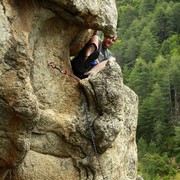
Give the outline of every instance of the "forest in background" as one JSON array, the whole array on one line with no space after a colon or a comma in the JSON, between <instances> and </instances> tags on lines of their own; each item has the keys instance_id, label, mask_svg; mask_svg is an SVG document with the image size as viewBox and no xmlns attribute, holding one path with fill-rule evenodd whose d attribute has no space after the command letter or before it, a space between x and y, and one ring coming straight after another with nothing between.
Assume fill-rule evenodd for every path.
<instances>
[{"instance_id":1,"label":"forest in background","mask_svg":"<svg viewBox=\"0 0 180 180\"><path fill-rule=\"evenodd\" d=\"M111 49L112 53L116 58L122 69L125 84L135 91L139 98L139 110L137 134L138 156L138 173L146 180L164 180L180 178L179 174L180 164L180 78L180 4L179 0L116 0L119 18L118 19L118 35L119 37L116 43Z\"/></svg>"}]
</instances>

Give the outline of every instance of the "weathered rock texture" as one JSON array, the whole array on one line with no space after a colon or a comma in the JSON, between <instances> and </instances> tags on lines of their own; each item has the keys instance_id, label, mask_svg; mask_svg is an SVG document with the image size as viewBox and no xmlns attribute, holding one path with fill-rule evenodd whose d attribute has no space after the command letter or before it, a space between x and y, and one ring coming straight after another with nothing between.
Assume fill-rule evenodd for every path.
<instances>
[{"instance_id":1,"label":"weathered rock texture","mask_svg":"<svg viewBox=\"0 0 180 180\"><path fill-rule=\"evenodd\" d=\"M40 180L66 180L93 179L98 180L103 178L93 149L92 142L88 129L87 120L93 132L93 136L98 150L100 163L105 177L110 180L131 180L136 178L137 153L136 148L135 137L137 118L137 97L134 92L124 85L120 67L114 62L108 62L107 66L101 71L93 74L79 83L73 78L67 75L61 74L47 65L50 60L55 62L72 74L70 63L70 55L76 53L88 39L92 35L93 30L101 30L110 35L114 33L116 28L117 16L116 8L114 0L97 0L93 1L87 0L43 0L39 1L27 0L22 1L18 0L0 0L0 7L0 124L0 179L27 180L25 179Z\"/></svg>"}]
</instances>

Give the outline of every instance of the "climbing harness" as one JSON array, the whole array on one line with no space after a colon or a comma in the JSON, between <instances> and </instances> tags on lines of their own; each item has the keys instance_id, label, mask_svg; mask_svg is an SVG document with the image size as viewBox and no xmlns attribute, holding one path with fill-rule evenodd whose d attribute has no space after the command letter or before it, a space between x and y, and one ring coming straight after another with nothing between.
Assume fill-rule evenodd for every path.
<instances>
[{"instance_id":1,"label":"climbing harness","mask_svg":"<svg viewBox=\"0 0 180 180\"><path fill-rule=\"evenodd\" d=\"M105 176L103 172L102 166L100 162L100 159L96 144L95 145L95 141L92 128L89 121L88 117L88 113L85 100L83 96L83 91L81 88L81 94L82 100L84 111L86 122L88 126L89 131L92 143L98 163L99 168L102 176L103 180L105 180ZM57 69L60 73L68 76L72 78L78 82L79 84L80 79L77 77L69 73L65 70L64 70L57 66L56 65L54 62L49 62L48 65L55 69Z\"/></svg>"}]
</instances>

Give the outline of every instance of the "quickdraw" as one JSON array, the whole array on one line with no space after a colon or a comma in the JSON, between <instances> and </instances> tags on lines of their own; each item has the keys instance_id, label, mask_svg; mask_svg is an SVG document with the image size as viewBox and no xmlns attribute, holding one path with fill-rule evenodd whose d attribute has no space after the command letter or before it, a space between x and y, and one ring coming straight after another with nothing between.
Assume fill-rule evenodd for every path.
<instances>
[{"instance_id":1,"label":"quickdraw","mask_svg":"<svg viewBox=\"0 0 180 180\"><path fill-rule=\"evenodd\" d=\"M96 156L98 163L99 168L102 176L103 180L105 180L105 176L103 172L102 166L100 162L100 159L96 144L95 143L94 135L93 130L88 119L88 113L85 101L83 96L82 89L81 92L82 100L84 111L85 117L88 127L91 138L92 143ZM65 70L64 70L57 66L56 65L54 62L49 62L48 65L55 69L57 69L60 73L68 76L72 78L78 82L79 84L80 79L77 77L71 74L70 74Z\"/></svg>"},{"instance_id":2,"label":"quickdraw","mask_svg":"<svg viewBox=\"0 0 180 180\"><path fill-rule=\"evenodd\" d=\"M48 65L55 69L57 69L60 73L70 77L77 81L78 82L81 80L77 77L69 73L65 70L61 69L60 67L55 64L55 62L52 62L52 61L48 63Z\"/></svg>"}]
</instances>

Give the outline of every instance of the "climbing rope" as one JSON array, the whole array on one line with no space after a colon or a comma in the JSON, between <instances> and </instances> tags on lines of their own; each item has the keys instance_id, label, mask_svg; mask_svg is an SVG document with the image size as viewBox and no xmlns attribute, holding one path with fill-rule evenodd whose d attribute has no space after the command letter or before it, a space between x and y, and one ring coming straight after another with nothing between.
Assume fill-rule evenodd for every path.
<instances>
[{"instance_id":1,"label":"climbing rope","mask_svg":"<svg viewBox=\"0 0 180 180\"><path fill-rule=\"evenodd\" d=\"M86 122L87 123L90 135L93 147L93 149L94 149L98 164L103 180L105 180L105 177L103 171L102 166L100 162L100 158L99 155L95 141L92 128L90 124L90 122L88 118L88 113L85 100L83 95L83 91L81 88L81 94L82 102L84 110L84 111ZM57 69L60 73L68 76L72 78L78 82L79 84L80 79L77 77L69 73L65 70L64 70L57 66L56 65L54 62L49 62L48 65L55 69Z\"/></svg>"},{"instance_id":2,"label":"climbing rope","mask_svg":"<svg viewBox=\"0 0 180 180\"><path fill-rule=\"evenodd\" d=\"M102 176L103 180L105 180L105 178L102 167L100 162L100 158L98 153L97 146L96 146L94 137L92 128L90 124L90 122L88 118L88 113L85 101L83 95L82 96L82 101L84 109L85 118L87 123L90 135L92 143L96 156L98 163L99 168Z\"/></svg>"}]
</instances>

